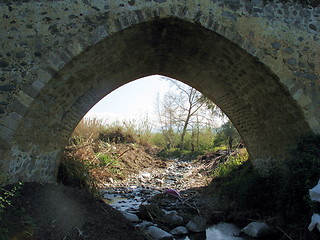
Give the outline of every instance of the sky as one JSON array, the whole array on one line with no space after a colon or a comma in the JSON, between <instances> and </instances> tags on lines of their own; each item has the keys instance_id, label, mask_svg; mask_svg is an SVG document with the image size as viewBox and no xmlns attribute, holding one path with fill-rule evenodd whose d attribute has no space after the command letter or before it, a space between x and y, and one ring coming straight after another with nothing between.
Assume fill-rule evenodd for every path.
<instances>
[{"instance_id":1,"label":"sky","mask_svg":"<svg viewBox=\"0 0 320 240\"><path fill-rule=\"evenodd\" d=\"M112 122L117 120L122 121L126 119L130 120L135 119L140 119L144 118L147 114L150 119L155 118L155 105L158 93L161 96L170 89L170 82L166 80L161 79L161 76L157 75L153 75L148 77L142 78L129 83L117 89L106 96L93 107L85 116L85 118L90 118L95 117L100 119L104 119L108 122Z\"/></svg>"},{"instance_id":2,"label":"sky","mask_svg":"<svg viewBox=\"0 0 320 240\"><path fill-rule=\"evenodd\" d=\"M106 96L93 107L83 118L95 118L102 119L105 124L112 123L116 121L120 122L134 120L139 122L145 120L147 116L149 121L158 126L158 117L155 108L156 110L157 95L161 99L165 93L169 91L173 84L169 81L164 79L159 75L153 75L130 82L115 90ZM215 118L215 125L218 126L222 124L225 120Z\"/></svg>"}]
</instances>

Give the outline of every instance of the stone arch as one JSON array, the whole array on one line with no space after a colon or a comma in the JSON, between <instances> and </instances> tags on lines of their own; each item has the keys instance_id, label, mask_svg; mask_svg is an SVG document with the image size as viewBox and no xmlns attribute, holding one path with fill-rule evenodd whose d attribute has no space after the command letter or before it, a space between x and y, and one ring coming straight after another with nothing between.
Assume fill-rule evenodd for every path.
<instances>
[{"instance_id":1,"label":"stone arch","mask_svg":"<svg viewBox=\"0 0 320 240\"><path fill-rule=\"evenodd\" d=\"M73 129L86 112L105 95L124 84L138 78L154 74L159 74L169 76L184 82L196 88L219 105L234 123L247 144L252 159L282 159L296 140L309 129L301 111L277 77L263 64L230 41L221 36L195 24L190 23L174 18L166 18L138 24L117 33L105 40L98 43L74 59L60 70L42 89L30 106L19 126L13 139L14 144L11 158L14 159L9 167L9 173L22 179L47 181L53 180L57 166L59 153L66 143Z\"/></svg>"},{"instance_id":2,"label":"stone arch","mask_svg":"<svg viewBox=\"0 0 320 240\"><path fill-rule=\"evenodd\" d=\"M254 159L282 159L300 136L311 131L320 132L320 113L319 108L320 94L315 93L319 85L318 79L320 62L316 55L319 44L316 12L319 8L305 7L290 2L282 3L258 1L250 2L244 0L234 1L225 0L196 2L191 0L182 2L166 0L156 1L130 1L119 4L116 0L107 4L104 0L76 2L54 1L41 1L12 4L9 11L0 3L0 12L5 16L1 24L4 30L1 34L10 40L2 44L3 48L11 50L4 58L1 54L0 68L5 70L1 78L5 83L0 89L9 99L4 108L0 104L0 145L1 171L10 177L11 182L22 180L51 181L54 177L59 152L75 124L88 109L103 96L123 84L137 78L157 73L175 78L195 87L220 105L233 121L244 138ZM11 20L10 14L17 18L21 15L30 22L26 25ZM36 22L37 29L31 29Z\"/></svg>"}]
</instances>

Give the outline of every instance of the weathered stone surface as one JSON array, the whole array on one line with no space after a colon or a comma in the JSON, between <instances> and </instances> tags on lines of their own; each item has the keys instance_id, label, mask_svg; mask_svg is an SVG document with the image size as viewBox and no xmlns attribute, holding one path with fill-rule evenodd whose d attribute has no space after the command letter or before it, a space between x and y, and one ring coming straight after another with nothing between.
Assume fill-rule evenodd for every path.
<instances>
[{"instance_id":1,"label":"weathered stone surface","mask_svg":"<svg viewBox=\"0 0 320 240\"><path fill-rule=\"evenodd\" d=\"M147 230L147 233L153 238L151 239L158 240L170 240L175 239L172 237L174 236L169 233L159 228L154 226L150 226Z\"/></svg>"},{"instance_id":2,"label":"weathered stone surface","mask_svg":"<svg viewBox=\"0 0 320 240\"><path fill-rule=\"evenodd\" d=\"M272 228L265 223L257 222L252 222L242 229L241 231L252 237L261 237L266 236L272 234Z\"/></svg>"},{"instance_id":3,"label":"weathered stone surface","mask_svg":"<svg viewBox=\"0 0 320 240\"><path fill-rule=\"evenodd\" d=\"M11 12L5 2L0 3L0 25L1 47L0 52L1 104L1 122L7 122L6 117L15 111L22 117L10 129L0 123L1 140L9 145L1 154L9 161L0 165L1 173L12 175L11 182L21 180L52 181L55 177L59 154L75 126L87 111L104 96L124 84L144 76L159 74L173 77L195 87L221 107L234 123L245 141L251 158L263 166L265 162L285 160L287 154L301 136L311 132L320 133L319 90L320 59L319 54L319 7L303 6L292 2L284 4L279 2L257 0L251 1L242 0L194 1L170 1L164 0L124 2L97 0L92 5L70 1L11 1ZM16 164L20 157L20 151L31 155L22 160L23 164Z\"/></svg>"},{"instance_id":4,"label":"weathered stone surface","mask_svg":"<svg viewBox=\"0 0 320 240\"><path fill-rule=\"evenodd\" d=\"M198 233L199 232L204 232L206 228L206 220L200 216L196 216L190 220L186 226L186 227L189 231Z\"/></svg>"},{"instance_id":5,"label":"weathered stone surface","mask_svg":"<svg viewBox=\"0 0 320 240\"><path fill-rule=\"evenodd\" d=\"M16 55L17 58L22 58L26 57L26 53L22 51L23 52L17 52Z\"/></svg>"},{"instance_id":6,"label":"weathered stone surface","mask_svg":"<svg viewBox=\"0 0 320 240\"><path fill-rule=\"evenodd\" d=\"M165 222L166 220L167 225L172 226L177 226L182 224L183 222L183 218L179 215L178 214L176 211L171 211L173 212L167 213L164 215Z\"/></svg>"},{"instance_id":7,"label":"weathered stone surface","mask_svg":"<svg viewBox=\"0 0 320 240\"><path fill-rule=\"evenodd\" d=\"M0 68L5 68L9 66L9 63L5 61L0 61Z\"/></svg>"},{"instance_id":8,"label":"weathered stone surface","mask_svg":"<svg viewBox=\"0 0 320 240\"><path fill-rule=\"evenodd\" d=\"M188 229L186 227L180 226L178 227L177 227L170 231L171 234L176 235L183 235L188 234Z\"/></svg>"},{"instance_id":9,"label":"weathered stone surface","mask_svg":"<svg viewBox=\"0 0 320 240\"><path fill-rule=\"evenodd\" d=\"M278 42L272 42L271 44L274 49L279 50L281 46L282 45Z\"/></svg>"},{"instance_id":10,"label":"weathered stone surface","mask_svg":"<svg viewBox=\"0 0 320 240\"><path fill-rule=\"evenodd\" d=\"M123 216L128 220L131 222L139 222L139 217L137 215L130 213L129 213L125 211L120 211Z\"/></svg>"},{"instance_id":11,"label":"weathered stone surface","mask_svg":"<svg viewBox=\"0 0 320 240\"><path fill-rule=\"evenodd\" d=\"M4 92L15 90L16 88L16 86L12 84L5 84L0 86L0 91L6 91Z\"/></svg>"}]
</instances>

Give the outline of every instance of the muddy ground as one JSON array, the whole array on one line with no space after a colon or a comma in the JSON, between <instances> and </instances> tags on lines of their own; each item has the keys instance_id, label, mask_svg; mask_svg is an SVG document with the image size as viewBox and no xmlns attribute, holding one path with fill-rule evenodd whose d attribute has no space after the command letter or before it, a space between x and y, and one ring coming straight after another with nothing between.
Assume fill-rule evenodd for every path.
<instances>
[{"instance_id":1,"label":"muddy ground","mask_svg":"<svg viewBox=\"0 0 320 240\"><path fill-rule=\"evenodd\" d=\"M75 239L88 239L96 240L109 239L115 240L124 239L141 240L145 239L121 214L100 200L94 198L85 191L73 188L51 184L31 183L24 183L15 191L14 195L9 199L10 205L6 204L1 214L0 229L0 239L21 240L53 240L62 239L66 240ZM13 186L7 186L5 191L11 191Z\"/></svg>"}]
</instances>

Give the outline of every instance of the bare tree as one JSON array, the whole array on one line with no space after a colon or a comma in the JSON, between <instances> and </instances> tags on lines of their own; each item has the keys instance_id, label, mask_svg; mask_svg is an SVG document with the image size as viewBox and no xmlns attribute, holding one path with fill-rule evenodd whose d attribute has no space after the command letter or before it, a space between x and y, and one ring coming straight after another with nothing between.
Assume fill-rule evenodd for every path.
<instances>
[{"instance_id":1,"label":"bare tree","mask_svg":"<svg viewBox=\"0 0 320 240\"><path fill-rule=\"evenodd\" d=\"M162 101L158 101L158 111L160 123L162 124L162 130L168 131L170 130L180 132L180 149L183 150L185 146L185 137L189 126L193 123L199 125L199 123L205 119L208 121L208 119L213 119L213 117L210 113L211 109L208 111L208 100L199 92L195 89L189 86L169 78L163 78L172 82L172 90L166 93ZM171 136L168 133L166 136L167 137ZM210 106L214 106L213 104Z\"/></svg>"},{"instance_id":2,"label":"bare tree","mask_svg":"<svg viewBox=\"0 0 320 240\"><path fill-rule=\"evenodd\" d=\"M176 139L175 129L177 130L176 118L175 113L175 109L172 103L172 99L168 98L165 97L164 99L160 100L158 95L157 99L157 103L156 108L157 106L157 112L161 130L163 136L166 144L169 149L175 145Z\"/></svg>"}]
</instances>

